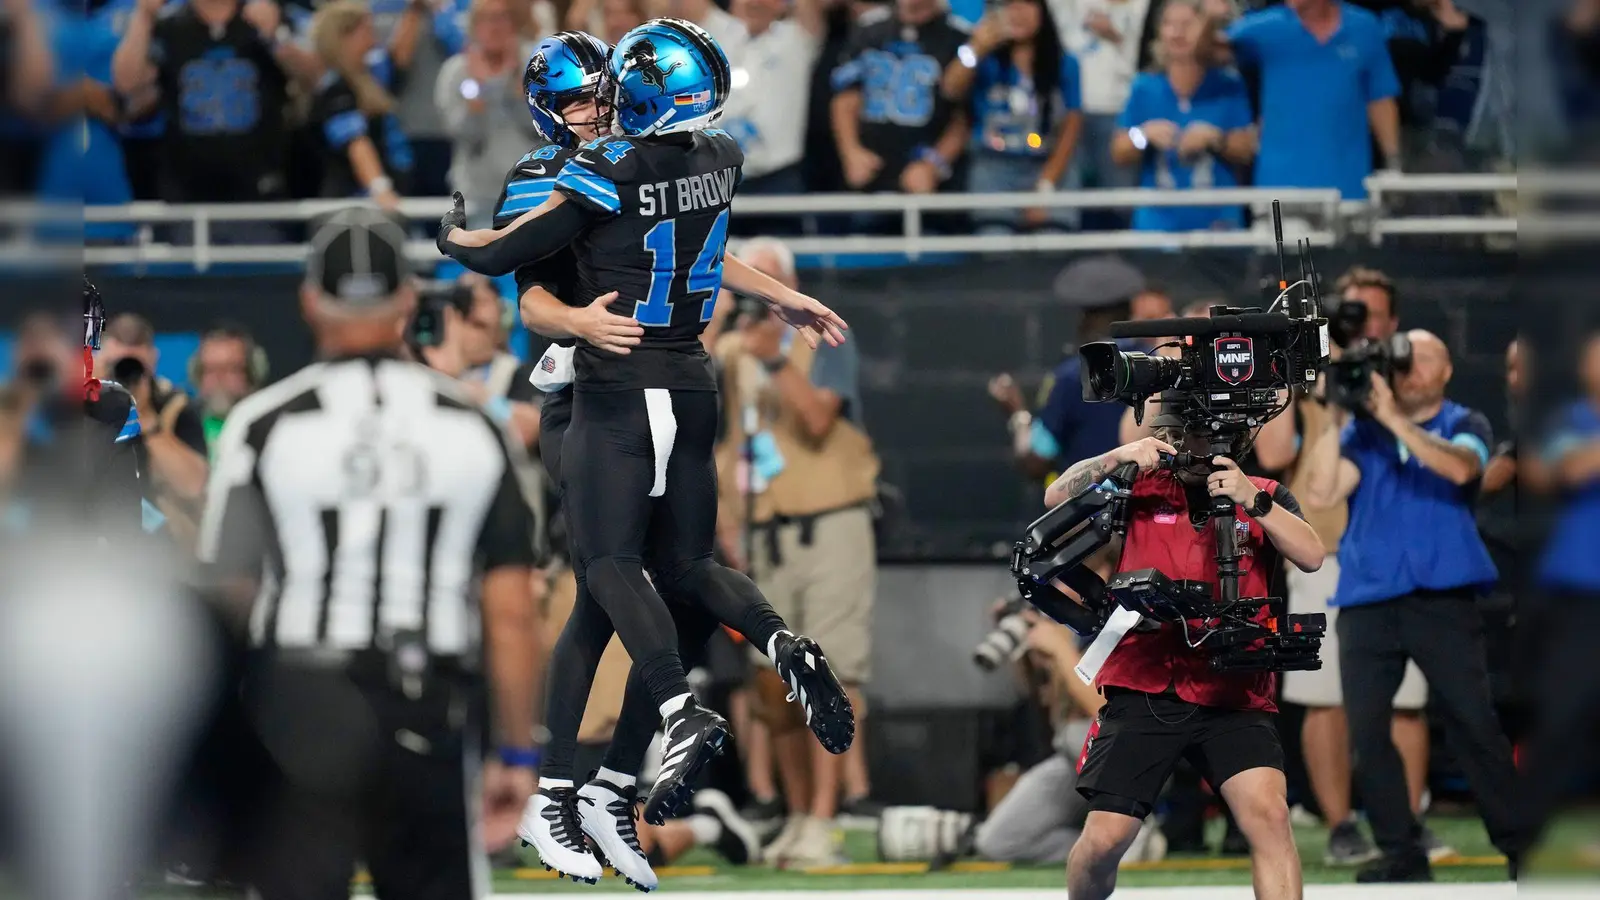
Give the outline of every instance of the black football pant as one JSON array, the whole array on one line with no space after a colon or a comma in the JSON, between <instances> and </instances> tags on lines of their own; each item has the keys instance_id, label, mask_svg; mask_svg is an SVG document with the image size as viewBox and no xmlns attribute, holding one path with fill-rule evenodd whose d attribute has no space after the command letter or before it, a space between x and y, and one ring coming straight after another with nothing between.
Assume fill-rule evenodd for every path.
<instances>
[{"instance_id":1,"label":"black football pant","mask_svg":"<svg viewBox=\"0 0 1600 900\"><path fill-rule=\"evenodd\" d=\"M659 627L659 618L631 615L634 607L625 602L618 613L603 605L590 583L596 557L589 553L580 518L598 529L615 529L622 519L604 515L609 506L584 506L581 496L600 497L589 504L636 503L636 499L611 489L573 493L572 478L589 476L604 482L617 463L597 463L592 455L579 456L581 444L574 437L572 391L549 395L542 410L541 455L549 476L561 487L578 590L574 609L551 654L546 713L550 736L541 767L541 777L571 779L579 729L593 678L612 633L620 634L634 662L620 717L603 765L619 773L636 774L660 721L659 703L688 689L661 688L664 673L682 678L685 663L696 666L718 624L728 624L762 647L784 624L745 575L711 562L716 510L715 467L710 455L716 427L716 394L708 392L683 392L646 401L644 392L588 394L583 399L592 442L597 434L631 462L636 487L645 476L637 455L641 447L648 449L650 488L655 488L655 445L669 443L665 481L678 489L654 499L640 489L650 503L642 553L615 556L625 562L615 567L629 579L628 591L639 590L631 575L636 567L644 589L643 568L647 564L665 600L657 597L673 627L664 635L679 652L676 671L659 664L652 672L659 682L653 688L639 651L629 644L629 633ZM617 547L623 535L607 530L600 546ZM684 440L686 428L702 429L711 439ZM703 453L704 466L686 463L691 448ZM672 429L666 437L663 413L670 414ZM642 444L634 435L641 429L647 438ZM633 594L643 605L650 601L643 594ZM654 423L647 403L656 405ZM662 632L647 635L659 643Z\"/></svg>"},{"instance_id":2,"label":"black football pant","mask_svg":"<svg viewBox=\"0 0 1600 900\"><path fill-rule=\"evenodd\" d=\"M433 674L423 679L421 695L412 698L389 684L383 661L365 661L347 668L315 668L286 662L256 664L244 679L243 701L271 761L261 776L265 788L248 867L250 883L264 900L348 900L356 862L364 861L380 900L458 900L486 896L489 887L487 861L476 835L477 773L482 756L474 714L476 682L460 675Z\"/></svg>"},{"instance_id":3,"label":"black football pant","mask_svg":"<svg viewBox=\"0 0 1600 900\"><path fill-rule=\"evenodd\" d=\"M1511 748L1493 707L1479 611L1470 589L1420 592L1389 601L1342 608L1337 621L1342 687L1354 759L1354 775L1377 845L1388 857L1426 859L1421 844L1421 825L1411 810L1402 761L1391 737L1392 700L1403 679L1407 660L1414 660L1429 682L1431 714L1442 723L1446 738L1472 789L1491 842L1504 853L1517 854L1528 848L1532 835L1524 798L1519 792Z\"/></svg>"}]
</instances>

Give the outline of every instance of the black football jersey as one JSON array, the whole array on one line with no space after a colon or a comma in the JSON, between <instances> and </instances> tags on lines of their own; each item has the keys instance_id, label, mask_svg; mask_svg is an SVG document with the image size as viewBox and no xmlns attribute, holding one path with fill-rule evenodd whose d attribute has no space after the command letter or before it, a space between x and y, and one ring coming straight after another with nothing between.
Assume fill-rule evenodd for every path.
<instances>
[{"instance_id":1,"label":"black football jersey","mask_svg":"<svg viewBox=\"0 0 1600 900\"><path fill-rule=\"evenodd\" d=\"M899 176L919 148L937 143L958 107L940 91L942 74L971 36L967 24L953 16L940 17L919 26L903 24L889 8L875 8L862 16L844 54L843 62L833 71L831 80L834 91L858 88L863 92L859 131L861 144L881 157L885 164L864 191L899 191Z\"/></svg>"},{"instance_id":2,"label":"black football jersey","mask_svg":"<svg viewBox=\"0 0 1600 900\"><path fill-rule=\"evenodd\" d=\"M575 357L576 389L600 391L649 388L715 391L716 385L709 359L698 338L710 321L721 281L729 211L741 177L743 155L733 137L718 128L699 132L644 139L607 136L586 144L565 163L554 188L595 215L593 223L573 244L578 270L578 296L589 299L614 290L619 293L611 312L636 319L646 329L640 345L627 356L608 355L579 342Z\"/></svg>"},{"instance_id":3,"label":"black football jersey","mask_svg":"<svg viewBox=\"0 0 1600 900\"><path fill-rule=\"evenodd\" d=\"M495 209L492 227L499 229L509 226L520 216L540 207L554 189L556 178L574 151L555 144L545 144L534 148L524 155L508 173ZM586 305L593 295L581 295L577 281L577 261L569 246L541 259L518 267L514 273L519 297L535 285L544 288L568 306ZM564 346L572 346L576 339L564 338L554 342Z\"/></svg>"}]
</instances>

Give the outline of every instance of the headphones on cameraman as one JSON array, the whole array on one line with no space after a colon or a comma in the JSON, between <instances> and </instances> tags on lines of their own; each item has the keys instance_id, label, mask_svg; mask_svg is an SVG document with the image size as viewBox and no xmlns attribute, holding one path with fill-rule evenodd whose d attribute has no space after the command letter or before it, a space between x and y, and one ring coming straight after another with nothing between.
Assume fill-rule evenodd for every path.
<instances>
[{"instance_id":1,"label":"headphones on cameraman","mask_svg":"<svg viewBox=\"0 0 1600 900\"><path fill-rule=\"evenodd\" d=\"M251 335L242 328L231 325L216 325L204 332L200 340L200 346L211 340L229 339L241 341L246 346L246 376L252 390L259 388L266 382L270 370L269 359L264 349L258 345ZM197 387L202 376L199 347L187 362L187 377L191 387Z\"/></svg>"}]
</instances>

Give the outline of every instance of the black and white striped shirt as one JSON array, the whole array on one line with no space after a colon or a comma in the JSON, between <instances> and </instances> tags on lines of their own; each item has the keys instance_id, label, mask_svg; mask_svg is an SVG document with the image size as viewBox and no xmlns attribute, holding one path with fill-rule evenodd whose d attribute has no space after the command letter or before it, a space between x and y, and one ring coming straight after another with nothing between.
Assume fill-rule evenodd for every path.
<instances>
[{"instance_id":1,"label":"black and white striped shirt","mask_svg":"<svg viewBox=\"0 0 1600 900\"><path fill-rule=\"evenodd\" d=\"M536 566L542 544L542 503L538 485L529 483L524 451L452 381L422 366L387 357L359 357L314 364L245 399L230 413L218 442L200 535L199 556L220 577L259 579L261 587L250 619L253 646L360 650L383 645L374 639L398 632L421 632L435 655L459 655L476 651L481 636L473 585L480 572L504 566Z\"/></svg>"}]
</instances>

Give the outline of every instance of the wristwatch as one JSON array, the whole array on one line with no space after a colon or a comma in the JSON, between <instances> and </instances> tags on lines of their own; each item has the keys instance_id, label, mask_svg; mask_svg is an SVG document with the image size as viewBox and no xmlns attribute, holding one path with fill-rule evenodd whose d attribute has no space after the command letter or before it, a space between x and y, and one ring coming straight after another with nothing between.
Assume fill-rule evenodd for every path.
<instances>
[{"instance_id":1,"label":"wristwatch","mask_svg":"<svg viewBox=\"0 0 1600 900\"><path fill-rule=\"evenodd\" d=\"M1270 492L1261 489L1256 496L1252 505L1245 510L1252 518L1259 519L1268 514L1274 506L1274 499Z\"/></svg>"}]
</instances>

